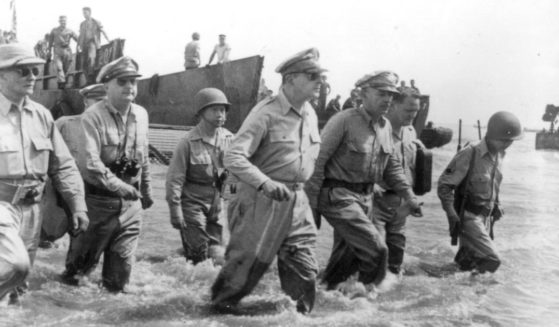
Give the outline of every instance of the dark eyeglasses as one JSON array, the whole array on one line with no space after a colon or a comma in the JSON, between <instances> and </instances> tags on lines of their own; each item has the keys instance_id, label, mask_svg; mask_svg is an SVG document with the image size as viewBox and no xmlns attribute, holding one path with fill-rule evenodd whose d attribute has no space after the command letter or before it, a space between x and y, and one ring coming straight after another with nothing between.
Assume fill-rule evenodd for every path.
<instances>
[{"instance_id":1,"label":"dark eyeglasses","mask_svg":"<svg viewBox=\"0 0 559 327\"><path fill-rule=\"evenodd\" d=\"M14 70L18 72L22 77L26 77L30 75L31 74L33 74L33 76L37 76L39 75L39 71L38 67L15 67Z\"/></svg>"},{"instance_id":2,"label":"dark eyeglasses","mask_svg":"<svg viewBox=\"0 0 559 327\"><path fill-rule=\"evenodd\" d=\"M314 73L304 73L310 81L315 81L319 79L322 79L324 75L322 73L316 72L312 72Z\"/></svg>"},{"instance_id":3,"label":"dark eyeglasses","mask_svg":"<svg viewBox=\"0 0 559 327\"><path fill-rule=\"evenodd\" d=\"M117 78L117 84L120 86L125 86L129 81L131 85L136 85L136 81L137 82L135 78Z\"/></svg>"}]
</instances>

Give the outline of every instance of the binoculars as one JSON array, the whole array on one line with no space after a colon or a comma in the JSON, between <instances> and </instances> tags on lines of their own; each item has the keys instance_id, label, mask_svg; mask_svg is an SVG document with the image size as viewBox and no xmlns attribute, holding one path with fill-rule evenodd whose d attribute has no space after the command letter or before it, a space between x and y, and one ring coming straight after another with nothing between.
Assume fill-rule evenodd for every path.
<instances>
[{"instance_id":1,"label":"binoculars","mask_svg":"<svg viewBox=\"0 0 559 327\"><path fill-rule=\"evenodd\" d=\"M133 177L137 176L141 168L141 166L137 159L130 159L124 155L118 159L109 166L109 169L120 178L127 177Z\"/></svg>"}]
</instances>

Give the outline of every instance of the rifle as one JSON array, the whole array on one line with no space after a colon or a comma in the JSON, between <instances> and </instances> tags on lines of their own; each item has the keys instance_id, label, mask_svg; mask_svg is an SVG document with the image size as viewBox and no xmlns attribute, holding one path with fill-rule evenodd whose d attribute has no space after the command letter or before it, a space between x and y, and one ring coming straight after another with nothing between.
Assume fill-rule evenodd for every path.
<instances>
[{"instance_id":1,"label":"rifle","mask_svg":"<svg viewBox=\"0 0 559 327\"><path fill-rule=\"evenodd\" d=\"M468 185L475 161L475 150L476 149L472 148L472 154L470 162L466 176L458 186L455 192L454 207L460 219L460 225L454 227L451 231L451 245L457 245L458 241L458 237L461 231L462 222L464 214L465 203L466 203L468 197L468 193L467 191Z\"/></svg>"}]
</instances>

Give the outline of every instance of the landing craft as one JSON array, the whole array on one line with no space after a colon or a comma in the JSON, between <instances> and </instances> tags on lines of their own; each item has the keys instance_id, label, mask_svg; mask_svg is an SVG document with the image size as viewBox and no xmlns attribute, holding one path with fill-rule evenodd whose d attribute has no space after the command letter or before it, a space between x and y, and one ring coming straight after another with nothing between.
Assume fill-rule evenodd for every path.
<instances>
[{"instance_id":1,"label":"landing craft","mask_svg":"<svg viewBox=\"0 0 559 327\"><path fill-rule=\"evenodd\" d=\"M556 127L557 119L559 112L559 107L551 104L548 104L542 118L543 122L549 122L550 126L548 130L543 129L536 134L536 138L535 145L536 150L543 149L548 149L559 150L559 128Z\"/></svg>"},{"instance_id":2,"label":"landing craft","mask_svg":"<svg viewBox=\"0 0 559 327\"><path fill-rule=\"evenodd\" d=\"M250 57L219 64L163 75L156 75L138 80L138 94L135 101L148 111L150 122L150 155L156 157L166 164L166 157L171 155L178 141L186 131L196 124L193 103L194 96L201 88L212 87L221 89L227 96L232 105L225 127L234 132L238 130L251 108L256 105L264 58L260 56ZM50 109L55 119L63 115L75 115L84 112L84 106L82 98L78 91L85 86L94 83L93 78L102 66L122 56L125 40L116 39L98 49L96 64L92 72L86 72L80 69L79 58L75 57L67 74L66 89L58 89L54 62L45 63L37 80L32 98ZM142 67L140 62L140 73Z\"/></svg>"}]
</instances>

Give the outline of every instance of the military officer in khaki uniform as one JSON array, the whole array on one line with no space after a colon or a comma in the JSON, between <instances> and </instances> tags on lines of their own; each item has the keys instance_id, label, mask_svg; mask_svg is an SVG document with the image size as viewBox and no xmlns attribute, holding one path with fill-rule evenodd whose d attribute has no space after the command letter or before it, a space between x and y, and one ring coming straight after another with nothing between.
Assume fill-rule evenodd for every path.
<instances>
[{"instance_id":1,"label":"military officer in khaki uniform","mask_svg":"<svg viewBox=\"0 0 559 327\"><path fill-rule=\"evenodd\" d=\"M322 81L321 76L323 71L318 62L318 51L313 48L299 53L282 63L276 70L282 77L282 85L278 95L262 101L250 112L225 154L225 167L238 178L237 191L230 203L232 207L230 221L231 237L226 254L227 260L212 288L212 302L218 306L233 305L251 292L277 255L282 289L297 303L297 311L309 312L314 304L317 267L315 256L316 228L303 186L312 173L320 144L316 115L308 101L318 94Z\"/></svg>"},{"instance_id":2,"label":"military officer in khaki uniform","mask_svg":"<svg viewBox=\"0 0 559 327\"><path fill-rule=\"evenodd\" d=\"M32 51L18 44L0 45L0 299L24 281L34 260L41 228L40 200L47 175L51 178L54 186L61 194L72 214L73 229L82 231L87 228L88 222L84 197L83 183L75 163L48 110L30 99L39 70L37 66L45 61L35 57Z\"/></svg>"},{"instance_id":3,"label":"military officer in khaki uniform","mask_svg":"<svg viewBox=\"0 0 559 327\"><path fill-rule=\"evenodd\" d=\"M220 249L222 245L222 226L218 219L221 208L220 198L227 174L223 167L223 152L230 145L233 134L223 127L226 119L227 112L231 105L223 92L215 88L204 88L195 95L195 105L200 122L179 142L175 150L167 173L166 186L166 198L169 205L172 226L181 231L181 236L186 258L195 264L205 260L210 257L219 263L224 259L219 255L225 251Z\"/></svg>"},{"instance_id":4,"label":"military officer in khaki uniform","mask_svg":"<svg viewBox=\"0 0 559 327\"><path fill-rule=\"evenodd\" d=\"M392 72L382 71L366 75L355 83L361 92L362 106L344 111L334 116L328 121L321 134L322 142L313 177L308 183L307 190L312 207L317 209L334 228L334 247L323 277L329 289L333 289L355 272L359 272L359 279L371 292L383 279L386 272L387 248L382 237L373 224L372 217L373 183L383 180L403 198L412 209L418 211L420 208L394 152L394 145L391 138L392 130L390 123L383 116L390 106L394 94L398 94L396 87L399 77Z\"/></svg>"},{"instance_id":5,"label":"military officer in khaki uniform","mask_svg":"<svg viewBox=\"0 0 559 327\"><path fill-rule=\"evenodd\" d=\"M148 145L148 116L145 109L133 103L137 90L138 65L130 57L122 57L102 67L97 78L99 83L104 83L108 98L91 106L81 116L83 146L78 149L78 166L85 181L86 201L92 219L89 228L85 233L72 238L66 261L66 270L63 275L63 279L70 284L76 284L78 276L91 274L103 253L104 255L102 278L103 285L110 291L123 291L129 280L140 231L142 210L150 207L153 203L151 192L151 178L149 172Z\"/></svg>"},{"instance_id":6,"label":"military officer in khaki uniform","mask_svg":"<svg viewBox=\"0 0 559 327\"><path fill-rule=\"evenodd\" d=\"M502 179L501 166L506 150L513 142L523 136L521 124L517 117L510 112L500 111L491 116L487 125L487 132L484 138L477 144L469 146L456 154L440 177L438 183L438 195L448 218L451 235L456 233L459 237L459 249L454 260L461 270L472 270L480 273L496 271L500 265L501 261L492 239L492 230L494 222L502 217L502 212L499 202L499 192Z\"/></svg>"},{"instance_id":7,"label":"military officer in khaki uniform","mask_svg":"<svg viewBox=\"0 0 559 327\"><path fill-rule=\"evenodd\" d=\"M404 256L405 244L405 227L407 214L406 210L397 210L404 204L402 199L385 181L381 180L374 185L373 220L375 226L384 238L388 249L388 270L395 275L400 274ZM399 94L395 96L394 101L386 116L392 127L392 139L395 149L394 154L402 166L407 180L410 185L414 184L416 157L417 146L424 146L417 138L416 132L412 124L420 108L420 96L419 92L409 87L398 87Z\"/></svg>"}]
</instances>

